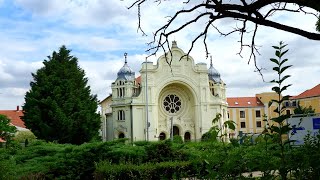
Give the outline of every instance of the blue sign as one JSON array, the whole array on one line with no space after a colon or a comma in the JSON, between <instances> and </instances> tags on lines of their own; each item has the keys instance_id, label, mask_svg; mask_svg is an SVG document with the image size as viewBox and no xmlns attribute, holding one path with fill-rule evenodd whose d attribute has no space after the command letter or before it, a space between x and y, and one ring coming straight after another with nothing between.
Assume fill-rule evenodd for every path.
<instances>
[{"instance_id":1,"label":"blue sign","mask_svg":"<svg viewBox=\"0 0 320 180\"><path fill-rule=\"evenodd\" d=\"M320 129L320 118L313 118L313 129Z\"/></svg>"},{"instance_id":2,"label":"blue sign","mask_svg":"<svg viewBox=\"0 0 320 180\"><path fill-rule=\"evenodd\" d=\"M305 128L300 126L301 127L297 127L295 124L294 126L293 124L292 129L291 135L293 135L297 133L297 130L305 130Z\"/></svg>"}]
</instances>

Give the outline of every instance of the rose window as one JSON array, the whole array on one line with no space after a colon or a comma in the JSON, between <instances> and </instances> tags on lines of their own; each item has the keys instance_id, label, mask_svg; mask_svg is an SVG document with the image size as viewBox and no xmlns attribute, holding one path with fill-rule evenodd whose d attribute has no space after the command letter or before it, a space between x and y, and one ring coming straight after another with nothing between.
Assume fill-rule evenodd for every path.
<instances>
[{"instance_id":1,"label":"rose window","mask_svg":"<svg viewBox=\"0 0 320 180\"><path fill-rule=\"evenodd\" d=\"M166 96L163 102L163 106L166 111L171 114L178 112L181 108L181 102L180 98L177 95L171 94L167 96Z\"/></svg>"}]
</instances>

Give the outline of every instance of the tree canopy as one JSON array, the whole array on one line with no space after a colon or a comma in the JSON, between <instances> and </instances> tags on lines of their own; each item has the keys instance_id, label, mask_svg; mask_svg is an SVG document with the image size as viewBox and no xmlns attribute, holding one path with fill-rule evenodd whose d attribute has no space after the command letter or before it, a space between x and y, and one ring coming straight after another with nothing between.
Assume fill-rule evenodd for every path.
<instances>
[{"instance_id":1,"label":"tree canopy","mask_svg":"<svg viewBox=\"0 0 320 180\"><path fill-rule=\"evenodd\" d=\"M7 141L7 140L11 138L12 136L16 131L16 127L11 125L10 123L10 119L7 116L0 114L0 138L1 138Z\"/></svg>"},{"instance_id":2,"label":"tree canopy","mask_svg":"<svg viewBox=\"0 0 320 180\"><path fill-rule=\"evenodd\" d=\"M98 137L98 131L100 127L100 116L96 112L98 104L96 95L91 95L90 86L87 85L88 80L85 76L85 72L78 65L78 59L70 55L70 51L64 46L62 46L58 53L54 51L43 63L44 67L38 69L36 73L32 73L33 80L30 84L31 88L25 95L24 114L23 119L27 128L28 128L40 139L62 143L80 144L89 141L94 138Z\"/></svg>"},{"instance_id":3,"label":"tree canopy","mask_svg":"<svg viewBox=\"0 0 320 180\"><path fill-rule=\"evenodd\" d=\"M133 0L133 3L127 8L131 9L137 7L138 22L138 28L144 35L143 26L143 22L141 16L141 11L149 5L148 8L152 5L156 6L161 3L167 3L170 9L174 9L175 13L173 14L167 14L168 21L159 28L154 31L154 40L148 44L152 45L148 51L153 55L160 49L166 50L169 46L168 37L195 24L200 31L199 34L192 38L192 43L188 53L190 53L194 45L198 40L202 39L205 48L207 57L209 53L208 51L207 44L208 32L214 31L223 36L227 36L236 33L240 35L239 39L240 47L239 55L241 56L242 49L245 47L250 47L251 53L249 63L251 59L256 59L256 53L259 53L255 41L255 39L259 26L265 26L284 31L302 36L312 40L320 40L320 22L319 20L320 4L318 0L202 0L195 1L186 0L178 2L186 5L183 8L170 5L174 1L154 0ZM305 30L303 26L296 27L284 24L271 17L279 12L292 13L299 13L305 15L307 19L313 16L317 19L315 25L318 32L312 32ZM232 19L239 24L230 31L226 32L223 31L221 26L217 25L217 22L224 19ZM251 42L244 42L245 35L251 37ZM251 25L249 23L253 24L253 27L248 25ZM203 21L207 22L201 24ZM183 19L181 24L181 19Z\"/></svg>"}]
</instances>

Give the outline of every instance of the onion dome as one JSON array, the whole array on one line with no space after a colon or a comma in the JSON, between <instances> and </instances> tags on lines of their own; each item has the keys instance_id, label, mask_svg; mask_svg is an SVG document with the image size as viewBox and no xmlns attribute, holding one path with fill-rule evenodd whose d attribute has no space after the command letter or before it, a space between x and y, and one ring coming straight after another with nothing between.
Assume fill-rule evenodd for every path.
<instances>
[{"instance_id":1,"label":"onion dome","mask_svg":"<svg viewBox=\"0 0 320 180\"><path fill-rule=\"evenodd\" d=\"M208 74L209 80L211 80L215 82L216 83L221 83L222 81L220 77L220 73L213 67L212 59L212 55L210 58L210 68L208 70Z\"/></svg>"},{"instance_id":2,"label":"onion dome","mask_svg":"<svg viewBox=\"0 0 320 180\"><path fill-rule=\"evenodd\" d=\"M127 53L124 54L125 58L125 62L122 68L118 71L117 76L117 80L122 80L133 81L135 78L135 72L133 72L131 68L128 66L127 61Z\"/></svg>"}]
</instances>

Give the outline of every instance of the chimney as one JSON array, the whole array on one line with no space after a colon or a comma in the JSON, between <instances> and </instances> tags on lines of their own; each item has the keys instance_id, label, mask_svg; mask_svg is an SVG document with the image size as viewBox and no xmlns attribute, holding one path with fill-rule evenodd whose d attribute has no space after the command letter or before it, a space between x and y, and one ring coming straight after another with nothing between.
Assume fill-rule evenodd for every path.
<instances>
[{"instance_id":1,"label":"chimney","mask_svg":"<svg viewBox=\"0 0 320 180\"><path fill-rule=\"evenodd\" d=\"M19 106L17 106L16 110L19 111Z\"/></svg>"}]
</instances>

